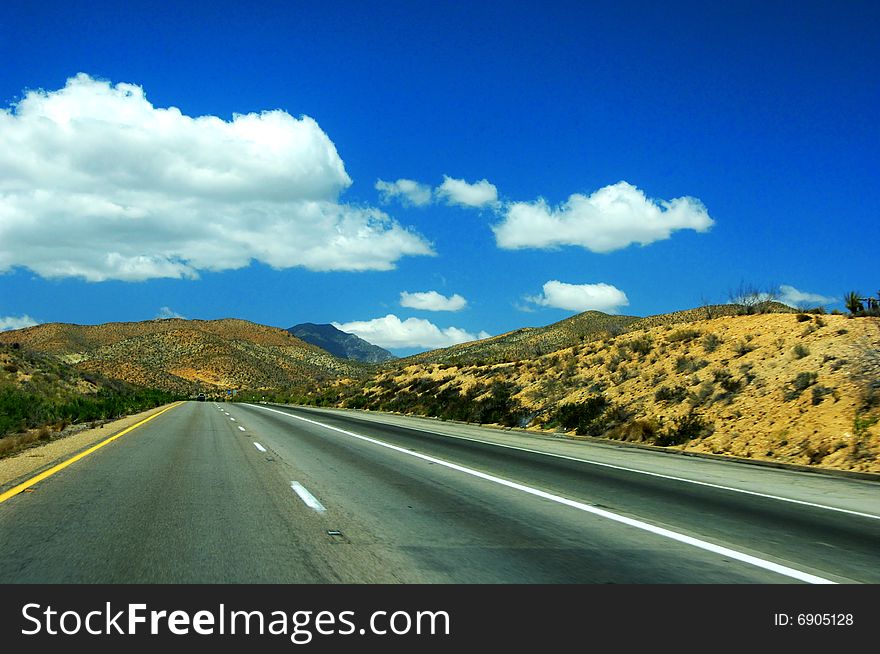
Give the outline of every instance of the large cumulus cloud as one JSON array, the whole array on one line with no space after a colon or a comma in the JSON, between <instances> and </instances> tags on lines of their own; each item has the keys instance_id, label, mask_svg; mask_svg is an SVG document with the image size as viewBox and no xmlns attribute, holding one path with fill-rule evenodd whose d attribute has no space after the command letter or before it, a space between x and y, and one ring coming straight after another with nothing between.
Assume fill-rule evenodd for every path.
<instances>
[{"instance_id":1,"label":"large cumulus cloud","mask_svg":"<svg viewBox=\"0 0 880 654\"><path fill-rule=\"evenodd\" d=\"M18 103L0 112L0 273L21 265L47 278L80 277L91 281L194 277L200 272L241 268L256 260L278 269L299 266L315 270L387 270L402 256L432 254L431 245L378 209L341 203L338 196L352 183L331 140L311 117L296 118L281 110L234 115L230 121L214 116L189 117L176 108L154 108L141 88L132 84L112 84L80 73L57 91L28 91Z\"/></svg>"}]
</instances>

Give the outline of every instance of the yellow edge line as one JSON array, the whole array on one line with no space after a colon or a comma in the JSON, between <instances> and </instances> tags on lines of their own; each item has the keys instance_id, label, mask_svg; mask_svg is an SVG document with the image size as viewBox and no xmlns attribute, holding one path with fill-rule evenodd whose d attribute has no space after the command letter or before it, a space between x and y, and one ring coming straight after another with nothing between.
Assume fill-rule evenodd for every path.
<instances>
[{"instance_id":1,"label":"yellow edge line","mask_svg":"<svg viewBox=\"0 0 880 654\"><path fill-rule=\"evenodd\" d=\"M4 502L39 482L49 477L124 435L139 427L162 414L182 404L184 402L177 402L146 418L97 444L67 460L45 471L1 494L0 495L0 503Z\"/></svg>"}]
</instances>

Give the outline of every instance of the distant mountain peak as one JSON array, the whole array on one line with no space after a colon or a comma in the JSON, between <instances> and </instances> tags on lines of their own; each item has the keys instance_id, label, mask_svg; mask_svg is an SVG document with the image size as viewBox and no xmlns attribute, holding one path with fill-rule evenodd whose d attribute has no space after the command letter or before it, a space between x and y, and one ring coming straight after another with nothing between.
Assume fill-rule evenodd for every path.
<instances>
[{"instance_id":1,"label":"distant mountain peak","mask_svg":"<svg viewBox=\"0 0 880 654\"><path fill-rule=\"evenodd\" d=\"M306 342L319 347L340 358L370 363L377 363L397 359L392 353L357 336L340 330L331 324L318 324L306 322L296 325L286 330L294 336Z\"/></svg>"}]
</instances>

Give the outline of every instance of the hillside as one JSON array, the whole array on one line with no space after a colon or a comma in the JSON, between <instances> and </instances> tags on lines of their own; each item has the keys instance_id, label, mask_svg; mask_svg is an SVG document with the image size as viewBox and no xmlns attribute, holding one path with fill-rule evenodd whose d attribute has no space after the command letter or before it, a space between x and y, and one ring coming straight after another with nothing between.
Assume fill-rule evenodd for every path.
<instances>
[{"instance_id":1,"label":"hillside","mask_svg":"<svg viewBox=\"0 0 880 654\"><path fill-rule=\"evenodd\" d=\"M477 364L508 362L530 359L581 343L604 337L657 326L685 323L708 318L740 315L749 311L748 307L736 304L722 304L646 317L611 315L596 311L587 311L543 327L519 329L493 337L418 354L400 360L405 363L444 363ZM784 304L771 302L762 304L761 311L765 313L796 313L794 309ZM395 361L390 367L397 366Z\"/></svg>"},{"instance_id":2,"label":"hillside","mask_svg":"<svg viewBox=\"0 0 880 654\"><path fill-rule=\"evenodd\" d=\"M501 335L417 354L400 360L403 365L414 363L484 363L530 359L543 354L609 333L619 333L641 318L630 316L611 315L596 311L587 311L544 327L518 329ZM399 362L393 362L390 366L396 366Z\"/></svg>"},{"instance_id":3,"label":"hillside","mask_svg":"<svg viewBox=\"0 0 880 654\"><path fill-rule=\"evenodd\" d=\"M396 359L392 353L353 334L344 332L329 324L302 323L289 328L286 331L306 342L321 348L339 358L349 359L366 363L379 363Z\"/></svg>"},{"instance_id":4,"label":"hillside","mask_svg":"<svg viewBox=\"0 0 880 654\"><path fill-rule=\"evenodd\" d=\"M135 387L120 381L81 371L64 362L56 355L36 352L17 345L0 344L0 457L37 442L45 442L53 439L61 432L69 433L89 423L98 422L160 405L176 399L172 394L158 390Z\"/></svg>"},{"instance_id":5,"label":"hillside","mask_svg":"<svg viewBox=\"0 0 880 654\"><path fill-rule=\"evenodd\" d=\"M604 437L687 450L880 473L880 319L787 313L724 316L696 320L704 310L629 323L629 332L613 336L606 333L548 354L508 362L479 364L410 358L384 370L368 382L340 382L321 395L304 400L350 407L414 413L469 421L526 427L535 430Z\"/></svg>"},{"instance_id":6,"label":"hillside","mask_svg":"<svg viewBox=\"0 0 880 654\"><path fill-rule=\"evenodd\" d=\"M291 335L284 330L233 319L206 321L198 320L164 319L130 323L111 323L89 326L54 323L0 333L0 343L18 343L32 350L56 355L81 370L140 385L187 393L203 390L209 393L220 393L239 388L275 388L331 379L342 375L359 376L362 368L357 363L340 359Z\"/></svg>"}]
</instances>

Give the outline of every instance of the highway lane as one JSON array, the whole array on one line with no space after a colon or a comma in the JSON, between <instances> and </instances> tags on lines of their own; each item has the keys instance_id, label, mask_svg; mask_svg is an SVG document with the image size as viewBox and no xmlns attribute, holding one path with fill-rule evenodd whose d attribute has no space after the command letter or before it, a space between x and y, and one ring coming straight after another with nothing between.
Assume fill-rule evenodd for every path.
<instances>
[{"instance_id":1,"label":"highway lane","mask_svg":"<svg viewBox=\"0 0 880 654\"><path fill-rule=\"evenodd\" d=\"M192 402L172 410L0 506L0 581L160 582L651 583L790 583L798 580L877 583L880 566L880 520L530 452L443 436L374 416L290 408ZM841 498L852 488L862 504L876 493L876 484L830 479ZM767 471L778 484L779 471ZM584 456L597 451L582 445Z\"/></svg>"},{"instance_id":2,"label":"highway lane","mask_svg":"<svg viewBox=\"0 0 880 654\"><path fill-rule=\"evenodd\" d=\"M796 487L811 483L826 494L822 498L810 497L811 503L799 504L718 487L719 478L713 486L601 465L455 437L388 423L394 416L377 423L350 412L285 408L285 412L439 458L615 512L768 559L841 580L880 583L880 487L876 482L824 477L808 473L754 467L748 472L766 479L766 484L789 499L799 501ZM715 468L729 470L735 487L743 464L710 462ZM626 466L633 451L617 451L617 462ZM596 449L580 442L583 458L590 458ZM701 464L677 456L679 465ZM666 463L669 456L656 454L652 457ZM849 497L858 498L845 508ZM425 425L443 431L443 426ZM836 494L836 504L829 499ZM261 407L264 411L278 408Z\"/></svg>"},{"instance_id":3,"label":"highway lane","mask_svg":"<svg viewBox=\"0 0 880 654\"><path fill-rule=\"evenodd\" d=\"M313 527L314 517L271 472L273 464L242 435L236 422L209 403L190 402L167 412L30 489L0 504L0 583L269 583L282 582L325 583L355 580L395 581L381 566L355 555L342 558L324 533Z\"/></svg>"}]
</instances>

